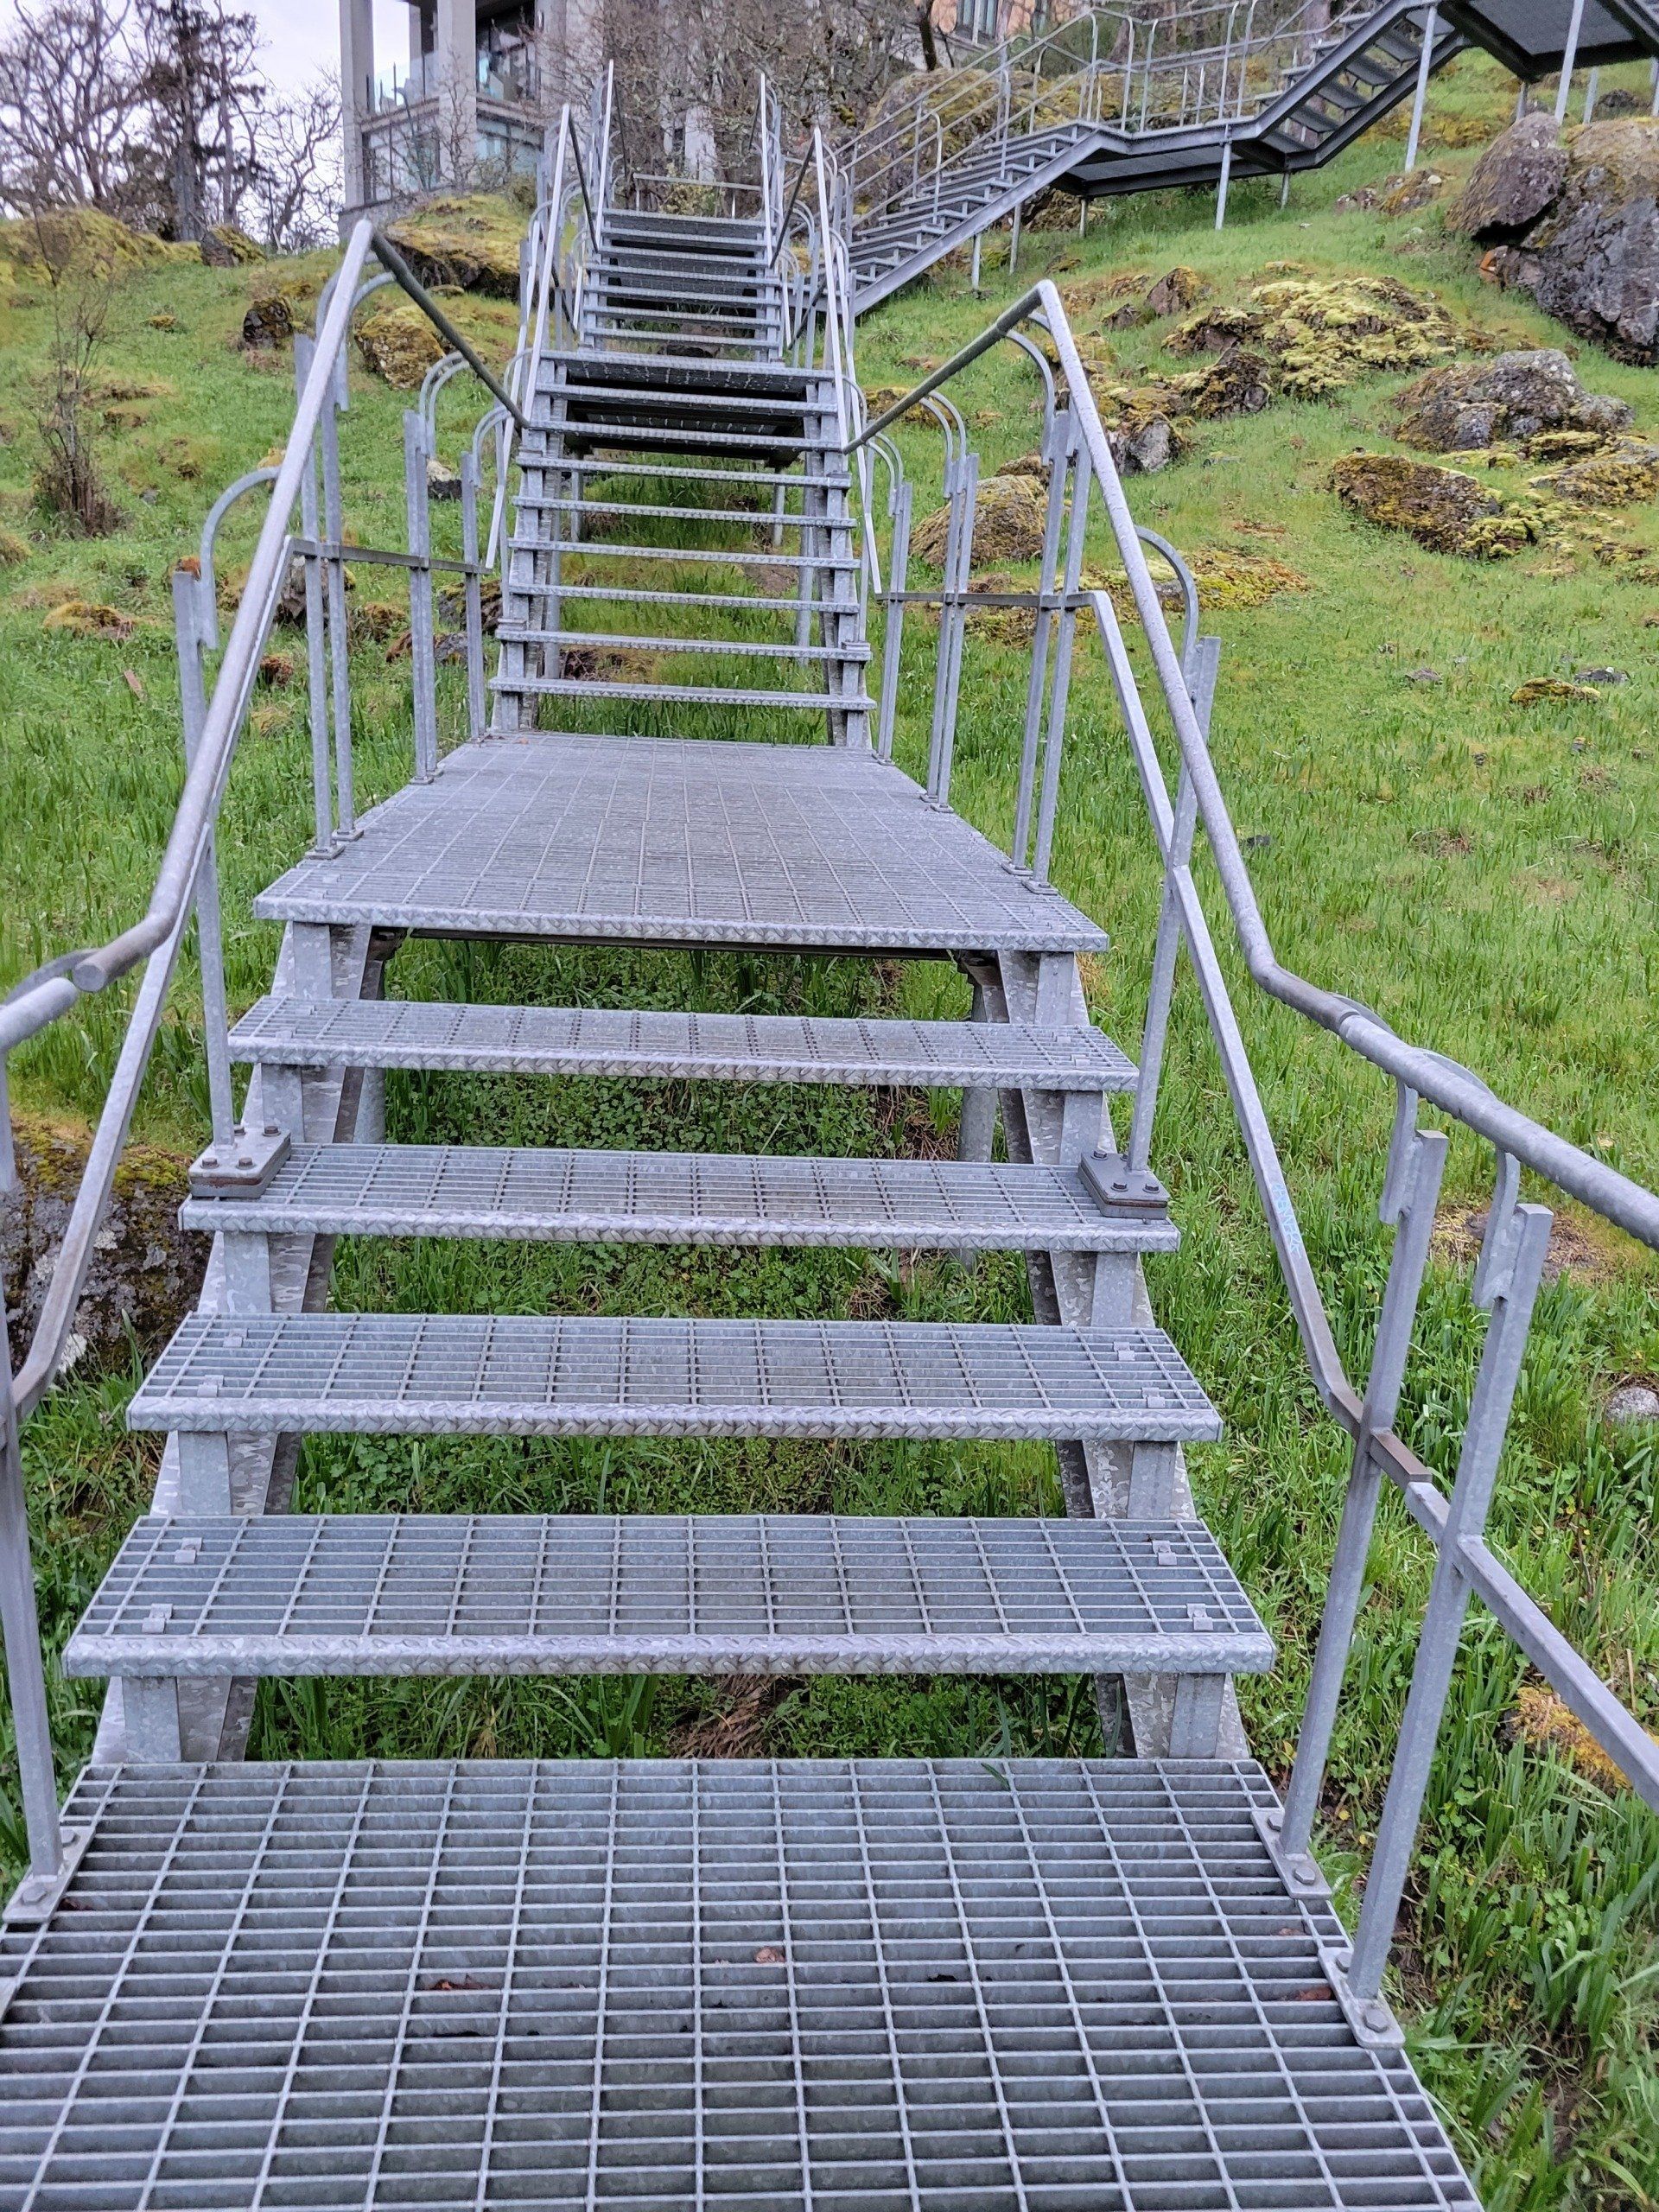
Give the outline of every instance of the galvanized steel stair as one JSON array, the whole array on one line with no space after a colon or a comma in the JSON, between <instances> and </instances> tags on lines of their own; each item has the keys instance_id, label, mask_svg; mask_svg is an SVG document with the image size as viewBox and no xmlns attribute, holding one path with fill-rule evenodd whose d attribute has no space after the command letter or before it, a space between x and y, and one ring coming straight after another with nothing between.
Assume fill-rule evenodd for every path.
<instances>
[{"instance_id":1,"label":"galvanized steel stair","mask_svg":"<svg viewBox=\"0 0 1659 2212\"><path fill-rule=\"evenodd\" d=\"M995 109L988 109L982 133L914 191L898 194L855 228L851 256L856 308L864 312L1044 191L1058 187L1083 197L1216 183L1225 162L1230 177L1281 176L1325 164L1412 92L1417 81L1425 35L1434 40L1429 67L1436 70L1471 42L1499 44L1503 35L1484 19L1540 14L1529 0L1494 0L1481 9L1431 11L1416 0L1387 0L1381 8L1348 8L1307 42L1307 59L1249 111L1189 124L1159 116L1111 112L1025 132L997 128Z\"/></svg>"},{"instance_id":2,"label":"galvanized steel stair","mask_svg":"<svg viewBox=\"0 0 1659 2212\"><path fill-rule=\"evenodd\" d=\"M1274 1854L1272 1786L1244 1752L1227 1683L1272 1663L1272 1642L1188 1497L1181 1446L1217 1435L1219 1418L1147 1305L1140 1256L1177 1243L1161 1211L1104 1209L1078 1171L1133 1068L1089 1020L1077 963L1104 935L866 749L855 552L831 398L821 379L770 359L772 298L752 236L613 214L582 348L548 365L509 564L497 722L264 894L286 931L278 977L235 1032L273 1157L239 1185L208 1156L184 1218L215 1238L206 1294L132 1400L131 1420L168 1437L155 1510L134 1529L64 1655L68 1675L114 1679L98 1756L67 1808L79 1860L60 1906L0 1928L0 2211L546 2206L975 2212L1475 2206L1397 2040L1359 2031L1341 1994L1342 1931L1325 1892ZM728 1675L1062 1672L1128 1680L1137 1758L243 1764L249 1685L260 1677L632 1673ZM297 1435L367 1431L414 1438L469 1433L1052 1439L1068 1517L553 1514L283 1514ZM735 1246L917 1247L1024 1254L1035 1320L1001 1324L327 1313L333 1241L342 1235ZM378 1077L386 1069L963 1089L962 1160L721 1157L387 1143ZM382 998L384 968L408 934L944 957L968 973L975 1019L938 1022L411 1003ZM715 573L720 588L658 598L724 671L700 686L570 674L641 559ZM750 482L798 532L800 593L741 588L772 551L676 544L671 500L587 498L591 485L688 486L703 510ZM755 614L817 649L814 692L734 682L717 616ZM663 729L667 709L754 705L830 744L732 743ZM538 700L586 701L601 727L539 728ZM715 305L669 313L693 259ZM577 533L605 518L650 536L633 548ZM998 1101L1008 1159L988 1157Z\"/></svg>"}]
</instances>

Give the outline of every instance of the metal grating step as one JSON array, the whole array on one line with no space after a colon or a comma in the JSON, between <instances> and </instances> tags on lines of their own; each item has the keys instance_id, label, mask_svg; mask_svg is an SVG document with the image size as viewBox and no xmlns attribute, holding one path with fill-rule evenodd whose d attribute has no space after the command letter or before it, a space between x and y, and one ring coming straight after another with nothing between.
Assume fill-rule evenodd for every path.
<instances>
[{"instance_id":1,"label":"metal grating step","mask_svg":"<svg viewBox=\"0 0 1659 2212\"><path fill-rule=\"evenodd\" d=\"M180 1212L186 1229L233 1233L428 1236L743 1246L1123 1251L1173 1250L1179 1234L1171 1222L1107 1217L1073 1173L1056 1167L950 1161L423 1146L334 1144L295 1147L259 1197L189 1198Z\"/></svg>"},{"instance_id":2,"label":"metal grating step","mask_svg":"<svg viewBox=\"0 0 1659 2212\"><path fill-rule=\"evenodd\" d=\"M629 1673L1187 1672L1211 1675L1268 1670L1274 1647L1209 1534L1199 1523L764 1516L348 1516L139 1521L65 1651L69 1676L275 1676Z\"/></svg>"},{"instance_id":3,"label":"metal grating step","mask_svg":"<svg viewBox=\"0 0 1659 2212\"><path fill-rule=\"evenodd\" d=\"M817 645L729 637L651 635L613 631L550 630L531 626L501 624L496 634L510 641L556 644L562 647L585 646L708 655L742 655L769 659L863 665L872 657L868 644ZM512 679L505 679L510 688L518 688ZM826 611L837 612L833 603ZM850 606L840 611L855 612Z\"/></svg>"},{"instance_id":4,"label":"metal grating step","mask_svg":"<svg viewBox=\"0 0 1659 2212\"><path fill-rule=\"evenodd\" d=\"M491 689L517 696L531 696L578 699L611 699L808 711L872 711L874 704L861 690L845 692L665 683L648 678L604 680L585 677L552 677L524 672L516 675L499 675L491 679ZM709 652L721 650L718 644L700 648Z\"/></svg>"},{"instance_id":5,"label":"metal grating step","mask_svg":"<svg viewBox=\"0 0 1659 2212\"><path fill-rule=\"evenodd\" d=\"M130 1402L132 1428L223 1434L289 1433L726 1435L1105 1440L1150 1443L1214 1440L1219 1419L1172 1343L1160 1331L1014 1325L370 1314L236 1317L197 1313L186 1319Z\"/></svg>"},{"instance_id":6,"label":"metal grating step","mask_svg":"<svg viewBox=\"0 0 1659 2212\"><path fill-rule=\"evenodd\" d=\"M412 2207L537 2206L543 2212L1480 2212L1405 2053L1358 2044L1326 1974L1344 1930L1326 1899L1289 1891L1256 1827L1277 1800L1254 1763L892 1761L242 1766L88 1770L66 1808L91 1840L54 1917L0 1938L0 1974L15 1983L0 2031L0 2203L9 2211L412 2212Z\"/></svg>"},{"instance_id":7,"label":"metal grating step","mask_svg":"<svg viewBox=\"0 0 1659 2212\"><path fill-rule=\"evenodd\" d=\"M652 1009L552 1008L376 1000L315 1001L274 996L257 1001L231 1033L236 1058L264 1065L422 1068L546 1075L1095 1092L1130 1089L1135 1069L1104 1034L1090 1027L1046 1030L1014 1024L697 1014Z\"/></svg>"},{"instance_id":8,"label":"metal grating step","mask_svg":"<svg viewBox=\"0 0 1659 2212\"><path fill-rule=\"evenodd\" d=\"M572 561L588 562L598 559L654 560L684 566L730 566L773 569L788 569L851 575L861 566L856 556L829 554L795 555L784 550L746 551L736 549L634 544L607 538L563 539L556 543L515 536L510 549L514 556L538 556L560 552L568 567ZM510 571L509 594L543 597L554 588L541 579L535 585L513 581ZM769 526L769 517L758 513L753 518L758 527ZM521 498L515 504L527 507L533 503Z\"/></svg>"},{"instance_id":9,"label":"metal grating step","mask_svg":"<svg viewBox=\"0 0 1659 2212\"><path fill-rule=\"evenodd\" d=\"M1100 926L1053 893L1034 893L995 848L953 813L928 806L917 785L867 752L848 747L540 732L476 741L444 756L433 783L410 785L359 819L360 835L330 855L302 861L255 901L258 917L520 938L849 948L887 951L1103 950L1109 941Z\"/></svg>"}]
</instances>

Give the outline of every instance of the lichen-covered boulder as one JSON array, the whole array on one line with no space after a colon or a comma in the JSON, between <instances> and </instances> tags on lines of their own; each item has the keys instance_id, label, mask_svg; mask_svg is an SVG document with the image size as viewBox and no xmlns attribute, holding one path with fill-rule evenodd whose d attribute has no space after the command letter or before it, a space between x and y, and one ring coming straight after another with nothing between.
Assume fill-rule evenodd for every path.
<instances>
[{"instance_id":1,"label":"lichen-covered boulder","mask_svg":"<svg viewBox=\"0 0 1659 2212\"><path fill-rule=\"evenodd\" d=\"M1487 245L1516 239L1555 201L1566 178L1569 160L1552 115L1541 111L1520 118L1491 143L1479 159L1452 215L1454 226Z\"/></svg>"},{"instance_id":2,"label":"lichen-covered boulder","mask_svg":"<svg viewBox=\"0 0 1659 2212\"><path fill-rule=\"evenodd\" d=\"M1333 465L1331 483L1346 506L1375 525L1402 531L1429 550L1476 558L1501 558L1530 542L1531 531L1524 522L1505 515L1498 497L1457 471L1397 456L1357 454L1343 457Z\"/></svg>"},{"instance_id":3,"label":"lichen-covered boulder","mask_svg":"<svg viewBox=\"0 0 1659 2212\"><path fill-rule=\"evenodd\" d=\"M1176 264L1154 283L1146 294L1145 306L1154 318L1185 312L1192 308L1207 289L1204 280L1198 271L1185 264Z\"/></svg>"},{"instance_id":4,"label":"lichen-covered boulder","mask_svg":"<svg viewBox=\"0 0 1659 2212\"><path fill-rule=\"evenodd\" d=\"M1524 442L1544 431L1570 429L1606 437L1629 427L1633 412L1626 404L1605 395L1586 394L1568 357L1557 348L1507 352L1478 362L1438 366L1417 379L1401 395L1401 440L1426 450L1445 452L1486 448L1499 440Z\"/></svg>"},{"instance_id":5,"label":"lichen-covered boulder","mask_svg":"<svg viewBox=\"0 0 1659 2212\"><path fill-rule=\"evenodd\" d=\"M1172 408L1198 419L1217 419L1258 413L1267 407L1273 395L1273 370L1264 355L1243 345L1235 345L1206 366L1169 380Z\"/></svg>"},{"instance_id":6,"label":"lichen-covered boulder","mask_svg":"<svg viewBox=\"0 0 1659 2212\"><path fill-rule=\"evenodd\" d=\"M1462 228L1492 248L1482 264L1483 272L1501 283L1529 291L1541 308L1624 359L1647 365L1659 359L1659 118L1622 115L1568 130L1558 146L1543 146L1556 135L1550 118L1529 118L1494 144L1478 168L1459 213ZM1526 191L1501 188L1500 149L1529 124L1534 127L1527 145L1538 150ZM1477 191L1488 161L1494 165L1485 187Z\"/></svg>"}]
</instances>

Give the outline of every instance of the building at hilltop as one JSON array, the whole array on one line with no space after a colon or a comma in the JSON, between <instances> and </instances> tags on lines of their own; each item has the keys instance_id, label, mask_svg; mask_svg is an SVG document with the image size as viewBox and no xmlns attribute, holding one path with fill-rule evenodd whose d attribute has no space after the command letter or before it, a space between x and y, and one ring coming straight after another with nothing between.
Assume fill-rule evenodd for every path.
<instances>
[{"instance_id":1,"label":"building at hilltop","mask_svg":"<svg viewBox=\"0 0 1659 2212\"><path fill-rule=\"evenodd\" d=\"M403 205L443 188L480 182L498 185L533 168L547 118L592 75L600 56L600 0L410 0L407 43L401 53L376 54L372 0L340 0L346 215Z\"/></svg>"}]
</instances>

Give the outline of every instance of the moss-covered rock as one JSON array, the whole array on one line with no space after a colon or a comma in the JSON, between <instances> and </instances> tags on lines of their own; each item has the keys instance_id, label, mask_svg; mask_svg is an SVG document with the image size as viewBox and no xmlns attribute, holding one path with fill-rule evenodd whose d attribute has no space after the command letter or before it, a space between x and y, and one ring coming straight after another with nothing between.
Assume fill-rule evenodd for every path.
<instances>
[{"instance_id":1,"label":"moss-covered rock","mask_svg":"<svg viewBox=\"0 0 1659 2212\"><path fill-rule=\"evenodd\" d=\"M1332 467L1331 483L1344 504L1376 526L1402 531L1429 550L1476 558L1502 558L1531 542L1535 534L1524 518L1508 515L1499 498L1458 471L1396 456L1356 454L1341 458Z\"/></svg>"},{"instance_id":2,"label":"moss-covered rock","mask_svg":"<svg viewBox=\"0 0 1659 2212\"><path fill-rule=\"evenodd\" d=\"M974 560L996 563L1038 558L1042 552L1046 516L1046 487L1038 477L995 475L982 480L978 487L972 550ZM950 508L942 506L916 528L911 544L912 556L936 568L944 564L950 518Z\"/></svg>"},{"instance_id":3,"label":"moss-covered rock","mask_svg":"<svg viewBox=\"0 0 1659 2212\"><path fill-rule=\"evenodd\" d=\"M0 221L0 261L16 276L30 280L44 279L51 271L69 269L112 275L199 258L194 245L179 245L130 228L115 218L88 208L53 210L41 215Z\"/></svg>"},{"instance_id":4,"label":"moss-covered rock","mask_svg":"<svg viewBox=\"0 0 1659 2212\"><path fill-rule=\"evenodd\" d=\"M65 1363L81 1372L130 1365L135 1338L143 1354L153 1354L197 1300L209 1239L180 1230L177 1212L188 1190L185 1159L150 1147L130 1144L117 1173L111 1205L96 1241ZM87 1133L19 1116L14 1126L17 1180L14 1191L0 1194L0 1267L16 1308L12 1341L15 1353L26 1343L41 1307L87 1156Z\"/></svg>"},{"instance_id":5,"label":"moss-covered rock","mask_svg":"<svg viewBox=\"0 0 1659 2212\"><path fill-rule=\"evenodd\" d=\"M1594 703L1599 702L1600 691L1592 685L1552 677L1529 679L1510 693L1510 703L1522 707L1554 703Z\"/></svg>"},{"instance_id":6,"label":"moss-covered rock","mask_svg":"<svg viewBox=\"0 0 1659 2212\"><path fill-rule=\"evenodd\" d=\"M200 257L207 266L232 267L252 264L268 259L267 252L251 236L233 225L222 224L211 226L204 234L200 243Z\"/></svg>"},{"instance_id":7,"label":"moss-covered rock","mask_svg":"<svg viewBox=\"0 0 1659 2212\"><path fill-rule=\"evenodd\" d=\"M1659 494L1659 445L1636 439L1624 439L1534 480L1535 486L1572 505L1589 508L1616 508L1652 499Z\"/></svg>"},{"instance_id":8,"label":"moss-covered rock","mask_svg":"<svg viewBox=\"0 0 1659 2212\"><path fill-rule=\"evenodd\" d=\"M1551 117L1529 117L1500 137L1478 164L1458 210L1459 226L1491 249L1482 264L1482 272L1500 283L1528 290L1541 308L1622 359L1648 365L1659 359L1659 118L1622 114L1559 134Z\"/></svg>"},{"instance_id":9,"label":"moss-covered rock","mask_svg":"<svg viewBox=\"0 0 1659 2212\"><path fill-rule=\"evenodd\" d=\"M1389 277L1352 276L1322 282L1288 276L1255 286L1237 302L1202 310L1178 326L1166 342L1169 351L1183 357L1243 346L1272 365L1271 385L1293 397L1317 398L1348 387L1362 374L1421 366L1447 358L1455 345L1452 319L1438 302Z\"/></svg>"},{"instance_id":10,"label":"moss-covered rock","mask_svg":"<svg viewBox=\"0 0 1659 2212\"><path fill-rule=\"evenodd\" d=\"M41 627L48 632L106 642L124 642L137 628L136 618L112 606L76 598L60 601L44 616Z\"/></svg>"},{"instance_id":11,"label":"moss-covered rock","mask_svg":"<svg viewBox=\"0 0 1659 2212\"><path fill-rule=\"evenodd\" d=\"M396 390L408 392L417 391L428 371L443 359L446 351L445 343L426 315L410 301L400 298L397 304L381 308L355 325L353 335L363 363Z\"/></svg>"},{"instance_id":12,"label":"moss-covered rock","mask_svg":"<svg viewBox=\"0 0 1659 2212\"><path fill-rule=\"evenodd\" d=\"M413 272L429 287L448 286L504 299L515 299L518 294L520 245L526 230L524 215L509 200L492 194L437 198L385 226L385 235L406 258Z\"/></svg>"},{"instance_id":13,"label":"moss-covered rock","mask_svg":"<svg viewBox=\"0 0 1659 2212\"><path fill-rule=\"evenodd\" d=\"M241 335L243 346L250 351L274 351L291 339L295 325L292 302L282 291L262 294L252 301L244 315Z\"/></svg>"}]
</instances>

